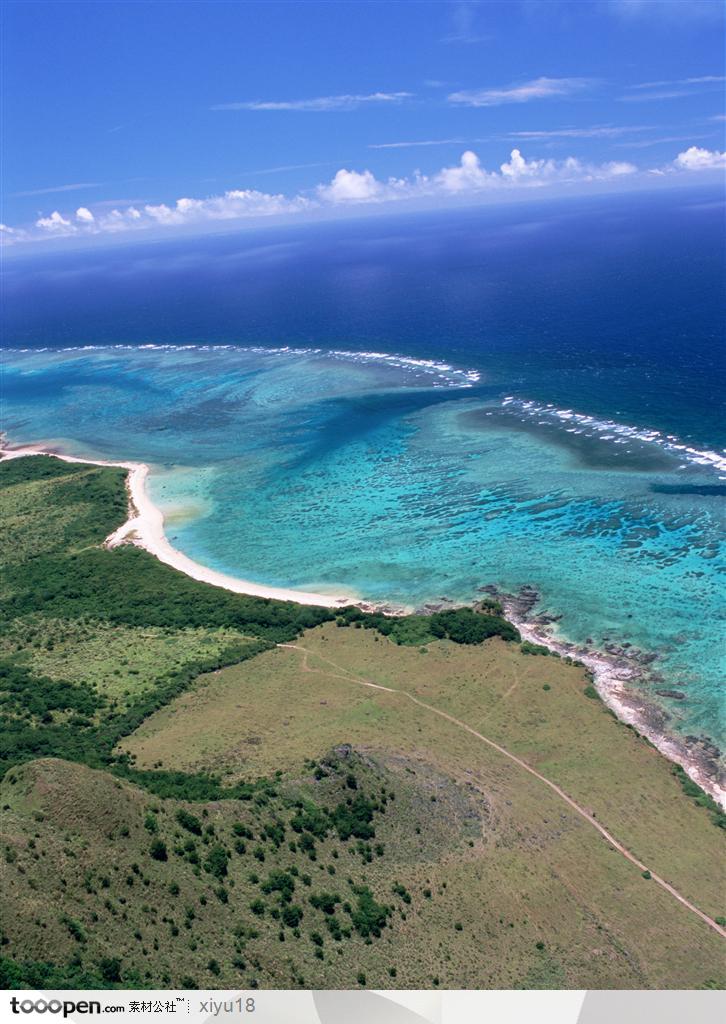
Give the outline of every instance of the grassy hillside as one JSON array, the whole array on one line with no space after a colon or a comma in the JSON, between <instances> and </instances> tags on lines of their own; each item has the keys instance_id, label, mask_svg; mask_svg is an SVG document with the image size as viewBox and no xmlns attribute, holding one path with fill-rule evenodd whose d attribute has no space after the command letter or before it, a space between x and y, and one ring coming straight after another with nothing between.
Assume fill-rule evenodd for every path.
<instances>
[{"instance_id":1,"label":"grassy hillside","mask_svg":"<svg viewBox=\"0 0 726 1024\"><path fill-rule=\"evenodd\" d=\"M667 761L590 697L584 671L559 659L529 655L496 609L392 620L351 609L338 612L234 595L190 580L137 549L104 550L101 541L125 516L124 473L35 457L0 464L0 513L4 536L0 634L1 800L2 816L0 982L7 987L109 986L268 987L703 987L724 983L722 942L715 932L614 850L590 824L540 781L435 710L445 712L521 757L595 814L626 846L712 918L723 913L722 836L700 794L689 800Z\"/></svg>"}]
</instances>

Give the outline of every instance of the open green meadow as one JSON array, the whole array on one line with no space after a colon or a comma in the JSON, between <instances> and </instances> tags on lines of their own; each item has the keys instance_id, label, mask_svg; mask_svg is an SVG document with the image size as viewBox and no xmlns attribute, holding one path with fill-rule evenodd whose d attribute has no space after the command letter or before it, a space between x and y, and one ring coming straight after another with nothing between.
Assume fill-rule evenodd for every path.
<instances>
[{"instance_id":1,"label":"open green meadow","mask_svg":"<svg viewBox=\"0 0 726 1024\"><path fill-rule=\"evenodd\" d=\"M718 932L615 849L593 826L588 814L711 920L724 915L723 816L635 731L617 722L596 698L582 667L530 652L494 605L442 616L389 620L350 609L339 612L235 595L188 579L133 546L107 551L102 542L127 514L123 471L34 457L0 463L0 511L4 538L0 638L2 944L0 970L4 987L218 987L683 988L724 985L724 942ZM561 789L585 814L515 761L517 757Z\"/></svg>"}]
</instances>

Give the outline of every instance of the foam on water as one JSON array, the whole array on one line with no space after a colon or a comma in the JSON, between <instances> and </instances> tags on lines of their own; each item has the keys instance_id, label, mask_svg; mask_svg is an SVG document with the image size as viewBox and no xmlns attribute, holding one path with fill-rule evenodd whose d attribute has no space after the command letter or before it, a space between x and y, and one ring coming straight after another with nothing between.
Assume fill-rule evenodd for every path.
<instances>
[{"instance_id":1,"label":"foam on water","mask_svg":"<svg viewBox=\"0 0 726 1024\"><path fill-rule=\"evenodd\" d=\"M515 410L524 418L534 419L539 416L549 417L536 421L541 425L556 421L577 424L580 429L573 427L566 428L568 433L579 433L624 445L630 440L657 445L665 451L678 455L686 461L695 465L711 467L720 473L726 473L726 451L703 450L687 445L673 435L666 435L660 431L640 428L605 420L569 409L556 408L552 403L543 404L509 395L503 398L501 406Z\"/></svg>"},{"instance_id":2,"label":"foam on water","mask_svg":"<svg viewBox=\"0 0 726 1024\"><path fill-rule=\"evenodd\" d=\"M143 351L209 352L222 351L247 352L260 355L323 356L354 362L379 364L415 372L425 379L432 376L445 385L453 387L470 387L482 380L480 370L456 368L446 362L428 359L421 359L393 353L339 350L329 350L314 347L274 346L247 346L231 344L174 344L149 342L137 345L84 345L57 347L46 346L30 348L6 348L7 352L20 354L61 352L65 353L82 352Z\"/></svg>"}]
</instances>

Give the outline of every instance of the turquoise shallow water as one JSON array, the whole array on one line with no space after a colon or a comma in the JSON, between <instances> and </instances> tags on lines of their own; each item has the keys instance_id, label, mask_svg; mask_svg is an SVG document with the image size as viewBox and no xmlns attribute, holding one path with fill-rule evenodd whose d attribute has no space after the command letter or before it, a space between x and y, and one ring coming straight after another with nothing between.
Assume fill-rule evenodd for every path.
<instances>
[{"instance_id":1,"label":"turquoise shallow water","mask_svg":"<svg viewBox=\"0 0 726 1024\"><path fill-rule=\"evenodd\" d=\"M441 597L468 602L488 583L510 592L531 584L541 595L537 610L561 616L557 628L568 640L596 647L623 642L657 657L640 685L667 710L673 731L709 738L723 748L725 738L720 694L722 621L718 551L722 522L717 508L724 489L716 453L668 435L588 416L586 409L569 409L510 395L485 371L389 356L224 347L145 348L9 352L5 361L3 425L12 443L48 441L73 454L151 462L150 493L167 515L167 532L174 545L198 561L229 574L261 582L313 590L342 584L364 597L415 606ZM656 689L678 689L687 699L656 697Z\"/></svg>"}]
</instances>

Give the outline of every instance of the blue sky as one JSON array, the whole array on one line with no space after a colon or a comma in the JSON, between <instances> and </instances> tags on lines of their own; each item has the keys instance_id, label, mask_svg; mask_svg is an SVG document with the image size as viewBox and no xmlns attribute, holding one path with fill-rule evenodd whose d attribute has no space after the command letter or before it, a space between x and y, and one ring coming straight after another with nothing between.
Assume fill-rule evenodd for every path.
<instances>
[{"instance_id":1,"label":"blue sky","mask_svg":"<svg viewBox=\"0 0 726 1024\"><path fill-rule=\"evenodd\" d=\"M358 214L394 202L424 206L497 200L536 187L554 192L649 187L713 180L723 174L724 98L723 5L709 0L600 0L469 3L8 2L4 6L3 220L10 241L207 229L262 218L325 216L354 208Z\"/></svg>"}]
</instances>

